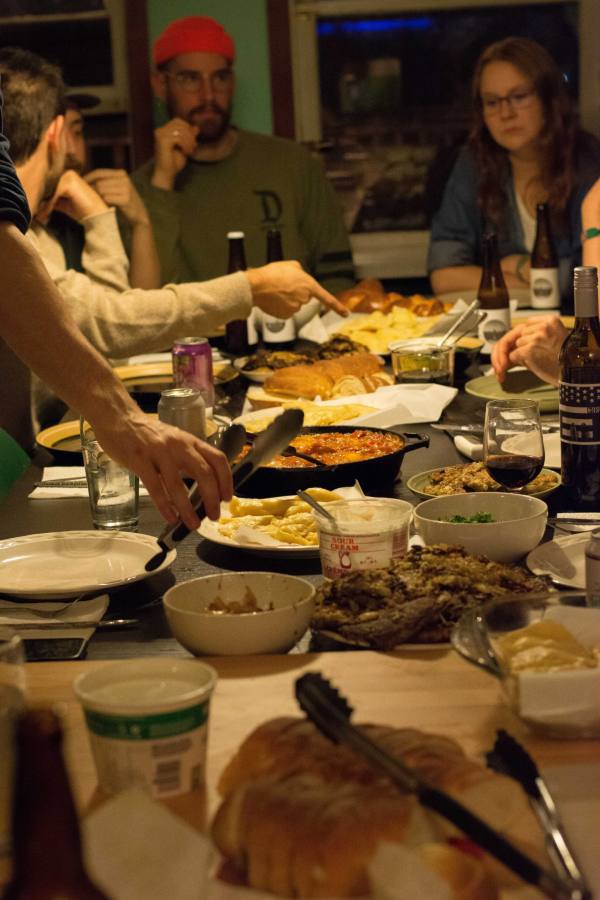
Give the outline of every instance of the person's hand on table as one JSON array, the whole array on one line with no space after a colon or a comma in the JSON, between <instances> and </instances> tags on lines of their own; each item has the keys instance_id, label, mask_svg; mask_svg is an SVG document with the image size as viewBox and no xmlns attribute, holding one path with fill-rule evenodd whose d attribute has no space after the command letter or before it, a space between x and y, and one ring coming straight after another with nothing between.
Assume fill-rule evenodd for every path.
<instances>
[{"instance_id":1,"label":"person's hand on table","mask_svg":"<svg viewBox=\"0 0 600 900\"><path fill-rule=\"evenodd\" d=\"M497 342L493 348L491 361L498 381L502 383L508 369L514 366L525 366L543 380L553 384L558 384L559 367L558 363L560 350L568 332L557 315L550 315L541 317L532 317L512 329Z\"/></svg>"},{"instance_id":2,"label":"person's hand on table","mask_svg":"<svg viewBox=\"0 0 600 900\"><path fill-rule=\"evenodd\" d=\"M224 454L189 433L156 420L140 412L129 412L117 422L92 422L99 442L110 456L139 476L162 516L170 523L175 523L178 515L191 531L198 527L199 521L189 501L187 489L182 479L188 477L196 480L207 515L212 519L219 519L221 502L232 498L232 479L229 465Z\"/></svg>"},{"instance_id":3,"label":"person's hand on table","mask_svg":"<svg viewBox=\"0 0 600 900\"><path fill-rule=\"evenodd\" d=\"M155 154L154 169L151 181L153 186L166 190L172 190L177 174L184 168L197 145L198 127L191 124L179 117L175 117L164 125L156 129L154 133L155 143Z\"/></svg>"},{"instance_id":4,"label":"person's hand on table","mask_svg":"<svg viewBox=\"0 0 600 900\"><path fill-rule=\"evenodd\" d=\"M281 318L289 318L305 304L314 298L318 299L323 305L346 317L349 313L348 309L304 270L298 261L283 261L271 263L260 268L246 270L246 275L250 283L254 304L268 314Z\"/></svg>"},{"instance_id":5,"label":"person's hand on table","mask_svg":"<svg viewBox=\"0 0 600 900\"><path fill-rule=\"evenodd\" d=\"M139 223L149 224L150 220L145 206L127 173L121 169L95 169L84 176L85 181L94 188L107 205L117 207L132 226Z\"/></svg>"}]
</instances>

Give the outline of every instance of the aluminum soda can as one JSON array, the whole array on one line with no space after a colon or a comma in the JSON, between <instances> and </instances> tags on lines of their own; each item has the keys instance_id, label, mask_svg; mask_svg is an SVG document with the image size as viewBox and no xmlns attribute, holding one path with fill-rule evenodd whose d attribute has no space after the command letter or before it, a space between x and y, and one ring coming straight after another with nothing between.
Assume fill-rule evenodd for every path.
<instances>
[{"instance_id":1,"label":"aluminum soda can","mask_svg":"<svg viewBox=\"0 0 600 900\"><path fill-rule=\"evenodd\" d=\"M204 399L199 391L191 387L176 387L167 389L161 392L161 397L158 404L158 416L159 420L188 432L202 439L206 438L206 420Z\"/></svg>"},{"instance_id":2,"label":"aluminum soda can","mask_svg":"<svg viewBox=\"0 0 600 900\"><path fill-rule=\"evenodd\" d=\"M212 359L212 349L207 339L202 337L186 337L176 341L173 346L172 351L173 379L176 386L183 386L195 388L202 394L206 407L214 407L214 385Z\"/></svg>"}]
</instances>

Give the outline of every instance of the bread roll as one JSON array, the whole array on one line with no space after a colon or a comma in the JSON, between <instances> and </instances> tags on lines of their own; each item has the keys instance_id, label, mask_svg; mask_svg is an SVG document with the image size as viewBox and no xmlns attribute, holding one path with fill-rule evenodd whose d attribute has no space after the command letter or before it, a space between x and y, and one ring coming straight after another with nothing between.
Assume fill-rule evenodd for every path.
<instances>
[{"instance_id":1,"label":"bread roll","mask_svg":"<svg viewBox=\"0 0 600 900\"><path fill-rule=\"evenodd\" d=\"M344 745L336 746L320 734L308 720L295 718L280 718L266 722L248 736L222 774L218 786L224 801L213 823L213 836L220 851L244 870L250 886L292 897L359 896L366 888L366 869L380 841L402 842L410 839L415 817L415 800L390 784L389 779ZM523 792L514 781L492 772L466 756L456 741L412 730L365 724L364 731L392 755L401 759L428 781L453 795L499 830L512 835L536 833L536 827ZM426 813L434 842L458 833L447 821Z\"/></svg>"}]
</instances>

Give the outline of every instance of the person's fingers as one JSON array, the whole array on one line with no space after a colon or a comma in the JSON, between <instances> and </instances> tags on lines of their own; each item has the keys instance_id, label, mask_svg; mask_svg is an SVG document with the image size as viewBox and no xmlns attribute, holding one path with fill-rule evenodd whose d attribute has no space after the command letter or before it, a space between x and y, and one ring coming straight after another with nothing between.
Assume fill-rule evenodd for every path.
<instances>
[{"instance_id":1,"label":"person's fingers","mask_svg":"<svg viewBox=\"0 0 600 900\"><path fill-rule=\"evenodd\" d=\"M218 486L220 498L227 501L230 500L233 493L233 483L231 470L227 459L223 453L215 448L204 442L197 441L197 451L210 466L215 476Z\"/></svg>"},{"instance_id":2,"label":"person's fingers","mask_svg":"<svg viewBox=\"0 0 600 900\"><path fill-rule=\"evenodd\" d=\"M316 280L311 278L311 283L310 288L312 296L316 297L327 307L333 310L337 313L345 317L349 315L349 310L332 294L320 285ZM311 296L306 299L310 300Z\"/></svg>"},{"instance_id":3,"label":"person's fingers","mask_svg":"<svg viewBox=\"0 0 600 900\"><path fill-rule=\"evenodd\" d=\"M162 517L170 524L175 524L178 519L178 513L171 501L166 491L161 478L157 470L152 465L142 467L138 467L137 473L141 481L148 491L149 495Z\"/></svg>"}]
</instances>

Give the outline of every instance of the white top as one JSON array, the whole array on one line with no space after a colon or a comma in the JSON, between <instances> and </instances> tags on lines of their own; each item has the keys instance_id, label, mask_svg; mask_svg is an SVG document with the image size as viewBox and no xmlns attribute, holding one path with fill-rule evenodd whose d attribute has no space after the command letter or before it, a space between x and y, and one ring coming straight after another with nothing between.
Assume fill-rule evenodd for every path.
<instances>
[{"instance_id":1,"label":"white top","mask_svg":"<svg viewBox=\"0 0 600 900\"><path fill-rule=\"evenodd\" d=\"M515 187L515 193L518 211L523 231L525 247L530 254L534 245L536 230L536 218L530 214Z\"/></svg>"}]
</instances>

